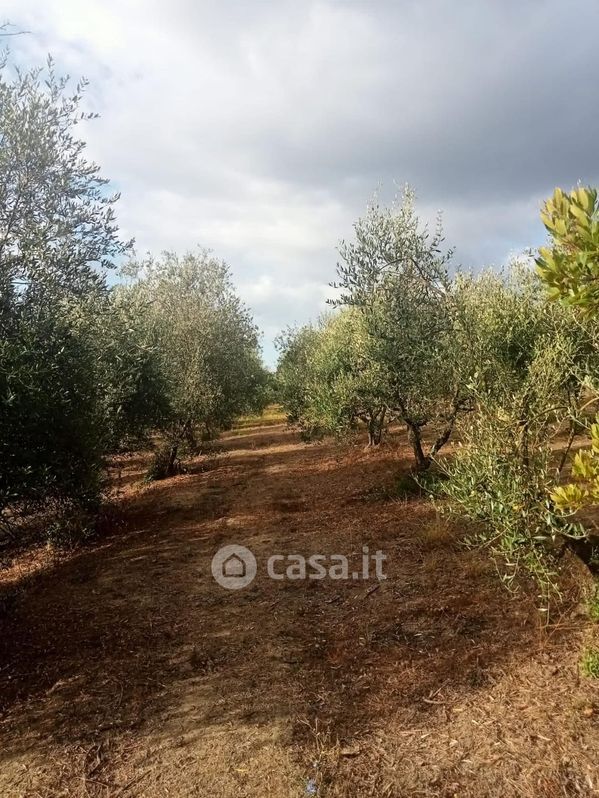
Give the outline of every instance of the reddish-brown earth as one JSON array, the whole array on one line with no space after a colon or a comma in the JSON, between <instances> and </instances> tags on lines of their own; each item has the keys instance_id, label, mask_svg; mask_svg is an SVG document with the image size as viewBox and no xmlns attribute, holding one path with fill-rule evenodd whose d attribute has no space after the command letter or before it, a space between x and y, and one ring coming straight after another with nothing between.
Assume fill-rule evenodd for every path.
<instances>
[{"instance_id":1,"label":"reddish-brown earth","mask_svg":"<svg viewBox=\"0 0 599 798\"><path fill-rule=\"evenodd\" d=\"M573 593L545 623L532 586L523 586L514 597L502 588L489 557L460 545L461 529L440 520L427 498L390 499L396 476L409 468L409 454L400 435L379 451L364 451L361 444L303 444L295 433L281 425L237 430L225 437L221 454L205 463L195 461L185 475L144 487L141 480L146 463L144 456L126 457L115 471L115 505L122 523L96 544L62 555L44 549L13 557L0 574L0 796L86 796L98 798L214 796L218 797L383 796L537 797L588 796L599 794L599 698L594 684L578 675L577 661L590 625ZM363 546L386 553L386 581L273 581L264 572L269 554L345 554L357 565ZM244 590L228 591L213 582L211 556L225 543L243 543L256 554L258 577Z\"/></svg>"}]
</instances>

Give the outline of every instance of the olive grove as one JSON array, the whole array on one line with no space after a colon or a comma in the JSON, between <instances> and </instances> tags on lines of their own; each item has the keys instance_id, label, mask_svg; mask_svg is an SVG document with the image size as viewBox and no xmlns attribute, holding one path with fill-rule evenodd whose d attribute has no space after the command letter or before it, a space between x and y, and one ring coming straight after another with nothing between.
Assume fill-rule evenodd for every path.
<instances>
[{"instance_id":1,"label":"olive grove","mask_svg":"<svg viewBox=\"0 0 599 798\"><path fill-rule=\"evenodd\" d=\"M503 576L510 582L523 566L546 586L551 584L551 557L564 545L589 535L575 514L581 506L596 499L597 424L590 427L595 447L574 457L575 483L559 487L575 437L585 428L585 409L598 373L597 323L593 309L597 260L597 201L595 192L557 193L542 215L554 245L540 250L537 276L530 256L515 261L505 271L487 270L474 275L452 267L452 251L444 249L440 222L432 234L416 215L413 190L407 189L400 201L382 209L376 201L354 225L354 239L339 246L336 310L316 325L291 331L281 340L278 376L289 415L308 435L345 432L363 426L370 444L378 444L388 425L404 426L413 451L416 476L435 465L436 494L445 510L476 522L475 542L486 545L508 565ZM460 435L451 455L438 456L457 429ZM556 442L561 434L567 438L556 455ZM565 296L565 303L547 301Z\"/></svg>"}]
</instances>

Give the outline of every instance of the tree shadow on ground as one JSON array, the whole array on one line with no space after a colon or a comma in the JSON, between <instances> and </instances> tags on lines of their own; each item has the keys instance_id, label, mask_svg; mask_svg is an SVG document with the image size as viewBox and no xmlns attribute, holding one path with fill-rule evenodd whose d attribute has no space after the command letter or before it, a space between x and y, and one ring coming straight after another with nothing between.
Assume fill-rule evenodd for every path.
<instances>
[{"instance_id":1,"label":"tree shadow on ground","mask_svg":"<svg viewBox=\"0 0 599 798\"><path fill-rule=\"evenodd\" d=\"M373 731L385 716L401 714L406 724L426 724L435 692L477 691L508 660L528 657L539 647L538 615L529 591L511 599L498 583L492 565L481 555L458 546L459 530L439 523L427 501L375 503L359 497L408 466L409 453L390 448L376 454L332 443L303 447L292 433L268 430L269 447L255 452L247 447L249 437L227 443L227 453L212 470L161 482L125 500L126 532L29 580L9 615L0 620L0 692L2 744L0 762L7 762L25 750L43 750L49 740L70 750L135 737L138 743L157 735L196 740L213 728L282 725L290 749L308 747L315 724L332 738L348 743ZM387 579L379 584L357 580L269 580L262 566L270 554L344 554L359 564L363 545L385 551ZM245 591L225 591L210 576L210 559L220 545L233 542L250 546L261 565L257 578Z\"/></svg>"}]
</instances>

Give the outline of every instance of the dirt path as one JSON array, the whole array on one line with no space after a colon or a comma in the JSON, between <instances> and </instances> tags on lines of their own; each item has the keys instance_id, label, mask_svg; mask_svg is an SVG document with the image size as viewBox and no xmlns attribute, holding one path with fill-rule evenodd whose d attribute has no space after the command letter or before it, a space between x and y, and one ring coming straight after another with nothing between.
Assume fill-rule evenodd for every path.
<instances>
[{"instance_id":1,"label":"dirt path","mask_svg":"<svg viewBox=\"0 0 599 798\"><path fill-rule=\"evenodd\" d=\"M426 499L390 500L387 492L408 461L400 440L375 453L333 443L306 445L281 425L228 435L223 453L206 469L140 489L140 460L130 460L122 477L125 526L102 544L58 561L41 558L42 566L28 577L18 563L1 573L14 597L0 621L0 796L149 796L297 797L302 796L542 796L597 795L599 731L596 688L578 678L576 664L586 620L570 606L545 630L530 590L511 598L500 586L489 560L459 546L459 531L439 521ZM267 578L264 565L269 554L345 554L357 565L364 545L387 554L386 580L377 588L360 580L278 581ZM209 565L217 548L230 542L249 546L260 563L257 578L243 591L227 591L214 583Z\"/></svg>"}]
</instances>

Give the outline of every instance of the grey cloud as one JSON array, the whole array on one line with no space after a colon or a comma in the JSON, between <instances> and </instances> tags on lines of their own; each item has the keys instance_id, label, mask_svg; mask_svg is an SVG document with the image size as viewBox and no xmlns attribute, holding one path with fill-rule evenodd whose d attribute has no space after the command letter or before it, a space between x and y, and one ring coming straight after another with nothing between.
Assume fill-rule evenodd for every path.
<instances>
[{"instance_id":1,"label":"grey cloud","mask_svg":"<svg viewBox=\"0 0 599 798\"><path fill-rule=\"evenodd\" d=\"M89 103L103 115L86 130L90 151L122 191L120 221L127 235L136 235L140 249L185 249L201 242L228 259L263 327L269 330L317 314L328 282L334 278L337 240L351 235L351 224L382 181L384 198L392 194L394 180L414 184L425 218L432 219L437 208L443 207L448 243L457 246L456 260L468 266L503 262L510 251L540 243L544 234L537 215L541 201L557 184L599 183L599 85L595 73L599 7L595 0L460 0L312 0L306 3L235 0L225 3L153 0L139 5L111 0L50 0L42 6L34 0L5 0L5 15L34 33L10 42L17 59L39 63L50 49L62 69L91 78Z\"/></svg>"}]
</instances>

